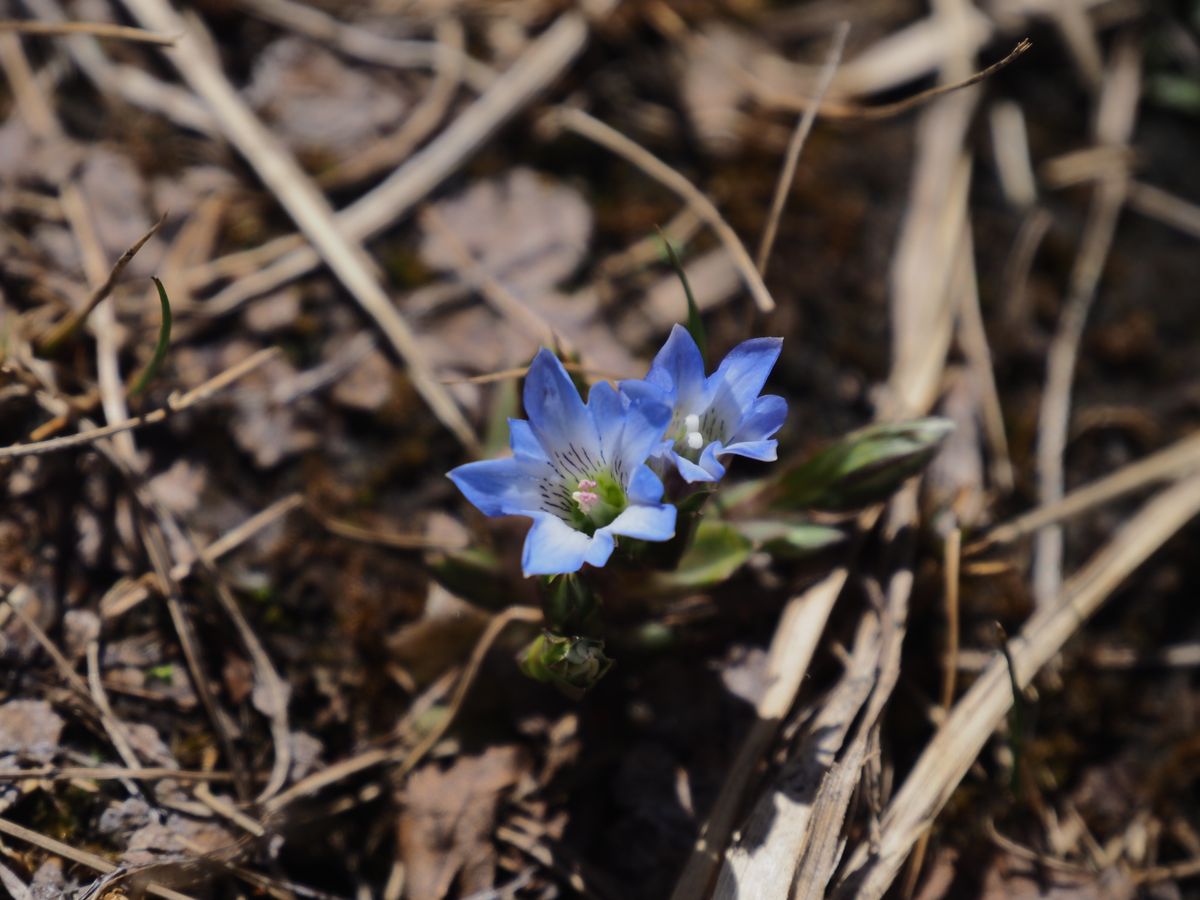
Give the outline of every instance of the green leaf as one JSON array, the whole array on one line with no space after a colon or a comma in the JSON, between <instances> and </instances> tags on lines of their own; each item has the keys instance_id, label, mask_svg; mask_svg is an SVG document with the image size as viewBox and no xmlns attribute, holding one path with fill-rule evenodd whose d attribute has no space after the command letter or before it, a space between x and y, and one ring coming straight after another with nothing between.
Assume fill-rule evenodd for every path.
<instances>
[{"instance_id":1,"label":"green leaf","mask_svg":"<svg viewBox=\"0 0 1200 900\"><path fill-rule=\"evenodd\" d=\"M1018 682L1014 662L1008 642L1008 637L1003 628L997 622L997 628L1000 638L1000 649L1006 661L1006 666L1013 698L1013 704L1010 717L1010 748L1013 755L1013 763L1011 786L1013 793L1019 795L1026 730L1026 700Z\"/></svg>"},{"instance_id":2,"label":"green leaf","mask_svg":"<svg viewBox=\"0 0 1200 900\"><path fill-rule=\"evenodd\" d=\"M671 264L680 280L686 297L688 311L686 325L687 330L699 348L706 367L708 360L708 350L706 333L700 313L684 269L672 244L660 227L658 231L664 245L665 251Z\"/></svg>"},{"instance_id":3,"label":"green leaf","mask_svg":"<svg viewBox=\"0 0 1200 900\"><path fill-rule=\"evenodd\" d=\"M748 559L753 549L753 543L728 523L706 519L700 523L691 546L683 555L675 571L656 574L653 579L654 587L665 590L683 589L688 590L704 589L722 583L734 574Z\"/></svg>"},{"instance_id":4,"label":"green leaf","mask_svg":"<svg viewBox=\"0 0 1200 900\"><path fill-rule=\"evenodd\" d=\"M169 349L172 324L172 316L170 302L161 281L156 277L152 277L159 296L161 308L161 322L158 340L153 355L129 390L129 396L136 396L143 392L159 371Z\"/></svg>"},{"instance_id":5,"label":"green leaf","mask_svg":"<svg viewBox=\"0 0 1200 900\"><path fill-rule=\"evenodd\" d=\"M811 555L845 540L845 533L837 528L809 522L794 522L779 520L757 520L732 523L741 535L773 556L784 558L796 558Z\"/></svg>"},{"instance_id":6,"label":"green leaf","mask_svg":"<svg viewBox=\"0 0 1200 900\"><path fill-rule=\"evenodd\" d=\"M935 455L954 426L948 419L929 417L906 422L877 424L847 435L806 462L784 473L780 480L781 491L774 505L786 508L814 508L836 510L856 509L884 500L897 490L904 481L922 471Z\"/></svg>"},{"instance_id":7,"label":"green leaf","mask_svg":"<svg viewBox=\"0 0 1200 900\"><path fill-rule=\"evenodd\" d=\"M500 561L490 550L482 548L470 548L436 555L432 554L426 560L431 575L440 584L452 593L483 609L498 610L512 603L512 598L507 576Z\"/></svg>"},{"instance_id":8,"label":"green leaf","mask_svg":"<svg viewBox=\"0 0 1200 900\"><path fill-rule=\"evenodd\" d=\"M1193 115L1200 114L1200 80L1192 76L1167 73L1159 73L1148 78L1146 82L1146 94L1157 104L1185 113Z\"/></svg>"}]
</instances>

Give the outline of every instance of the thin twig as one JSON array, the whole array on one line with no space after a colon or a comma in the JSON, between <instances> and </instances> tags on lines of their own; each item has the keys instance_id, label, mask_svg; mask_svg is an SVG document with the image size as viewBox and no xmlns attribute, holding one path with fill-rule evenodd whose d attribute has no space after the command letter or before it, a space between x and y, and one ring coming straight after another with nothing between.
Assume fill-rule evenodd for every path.
<instances>
[{"instance_id":1,"label":"thin twig","mask_svg":"<svg viewBox=\"0 0 1200 900\"><path fill-rule=\"evenodd\" d=\"M715 876L743 803L747 785L792 705L801 686L826 622L848 576L848 568L840 567L803 593L791 599L781 614L767 657L768 687L757 703L755 719L743 740L722 785L721 791L703 826L671 896L673 900L689 900L707 896L710 884Z\"/></svg>"},{"instance_id":2,"label":"thin twig","mask_svg":"<svg viewBox=\"0 0 1200 900\"><path fill-rule=\"evenodd\" d=\"M881 842L875 850L861 843L849 856L842 885L836 895L876 900L888 888L916 840L930 825L1014 702L1006 661L998 654L957 704L923 752L883 816ZM1070 580L1054 603L1037 611L1010 645L1020 687L1027 686L1034 676L1088 620L1120 584L1200 511L1200 477L1194 476L1165 489L1145 504Z\"/></svg>"},{"instance_id":3,"label":"thin twig","mask_svg":"<svg viewBox=\"0 0 1200 900\"><path fill-rule=\"evenodd\" d=\"M269 800L264 806L268 815L275 815L300 798L314 794L338 782L372 768L389 763L400 761L399 774L403 775L413 769L446 733L453 723L479 671L486 654L505 627L514 622L538 622L542 620L542 612L534 607L512 606L493 617L478 640L467 664L457 683L446 714L435 728L413 749L407 751L390 748L375 748L325 768L308 776Z\"/></svg>"},{"instance_id":4,"label":"thin twig","mask_svg":"<svg viewBox=\"0 0 1200 900\"><path fill-rule=\"evenodd\" d=\"M465 38L461 23L455 19L445 19L437 25L437 44L448 51L437 55L433 82L424 98L405 118L396 131L379 139L359 153L340 162L320 175L318 181L325 188L343 187L363 181L385 170L392 170L410 156L414 149L433 132L451 106L459 90L463 72L463 49Z\"/></svg>"},{"instance_id":5,"label":"thin twig","mask_svg":"<svg viewBox=\"0 0 1200 900\"><path fill-rule=\"evenodd\" d=\"M92 640L87 643L86 652L89 691L93 702L99 711L103 726L119 756L128 768L140 768L141 762L130 744L128 733L124 724L117 717L112 708L100 677L99 640ZM142 796L142 792L128 778L123 784L132 796Z\"/></svg>"},{"instance_id":6,"label":"thin twig","mask_svg":"<svg viewBox=\"0 0 1200 900\"><path fill-rule=\"evenodd\" d=\"M528 373L528 367L514 367L507 369L478 375L447 379L442 380L446 384L486 384L522 378ZM593 380L618 381L625 377L606 371L590 368L577 363L567 361L563 363L564 368L570 372L577 373Z\"/></svg>"},{"instance_id":7,"label":"thin twig","mask_svg":"<svg viewBox=\"0 0 1200 900\"><path fill-rule=\"evenodd\" d=\"M760 311L765 313L774 310L775 304L756 267L740 239L710 199L684 176L623 134L580 109L559 106L551 115L551 121L558 126L586 138L620 156L674 192L690 205L714 232L728 251Z\"/></svg>"},{"instance_id":8,"label":"thin twig","mask_svg":"<svg viewBox=\"0 0 1200 900\"><path fill-rule=\"evenodd\" d=\"M52 354L68 339L73 335L102 301L108 297L121 274L140 250L160 228L167 218L165 212L154 225L126 251L121 256L113 266L106 279L94 289L84 306L70 314L47 334L39 343L40 352L47 355Z\"/></svg>"},{"instance_id":9,"label":"thin twig","mask_svg":"<svg viewBox=\"0 0 1200 900\"><path fill-rule=\"evenodd\" d=\"M178 38L133 27L101 22L46 22L35 20L0 20L0 33L17 33L44 36L89 35L94 37L169 46L174 45Z\"/></svg>"},{"instance_id":10,"label":"thin twig","mask_svg":"<svg viewBox=\"0 0 1200 900\"><path fill-rule=\"evenodd\" d=\"M1045 385L1039 411L1036 453L1039 499L1043 506L1061 500L1065 491L1064 457L1069 429L1072 388L1079 347L1128 191L1128 170L1114 170L1097 185L1071 276L1068 294L1048 356ZM1119 43L1114 51L1114 61L1101 98L1097 124L1098 136L1106 146L1127 145L1132 135L1133 115L1140 99L1140 50L1130 41ZM1063 535L1061 529L1048 526L1037 537L1033 571L1033 592L1038 605L1050 604L1058 593L1062 578Z\"/></svg>"},{"instance_id":11,"label":"thin twig","mask_svg":"<svg viewBox=\"0 0 1200 900\"><path fill-rule=\"evenodd\" d=\"M198 551L198 558L203 557L210 565L259 534L284 516L303 505L305 500L298 494L291 494L271 504ZM100 612L103 619L109 620L119 617L149 597L150 591L147 581L155 578L152 573L131 582L126 581L111 590L100 600ZM191 574L195 565L194 561L184 561L175 564L171 571L171 576L178 581L183 581Z\"/></svg>"},{"instance_id":12,"label":"thin twig","mask_svg":"<svg viewBox=\"0 0 1200 900\"><path fill-rule=\"evenodd\" d=\"M817 116L837 120L879 120L893 117L909 111L947 94L969 87L987 79L1012 63L1033 47L1029 39L1023 39L1001 60L962 79L939 85L894 102L877 105L865 105L826 100L820 103ZM759 102L774 108L795 112L805 112L813 103L810 98L785 94L765 84L743 68L736 66L737 74L748 86Z\"/></svg>"},{"instance_id":13,"label":"thin twig","mask_svg":"<svg viewBox=\"0 0 1200 900\"><path fill-rule=\"evenodd\" d=\"M463 49L442 42L392 38L375 31L343 22L313 6L289 0L236 0L236 4L250 14L303 35L322 45L332 46L343 54L375 65L397 68L425 67L439 69L446 64L460 67L468 84L477 91L485 90L496 77L496 73L486 64L470 56Z\"/></svg>"},{"instance_id":14,"label":"thin twig","mask_svg":"<svg viewBox=\"0 0 1200 900\"><path fill-rule=\"evenodd\" d=\"M375 188L337 214L337 224L350 239L363 241L402 219L488 141L492 135L568 69L587 43L588 21L577 12L564 13L528 46L520 58L491 84L485 92L438 135ZM209 299L198 311L212 316L229 313L248 300L266 293L318 267L322 258L308 245L297 246L298 235L288 235L271 241L257 249L254 270ZM220 258L189 276L188 283L196 292L224 275Z\"/></svg>"},{"instance_id":15,"label":"thin twig","mask_svg":"<svg viewBox=\"0 0 1200 900\"><path fill-rule=\"evenodd\" d=\"M463 281L475 287L500 316L510 321L518 331L522 332L537 345L551 347L561 345L568 356L573 349L545 318L509 290L505 285L474 258L469 247L458 236L442 214L433 206L427 206L420 213L419 220L424 228L448 249L457 262Z\"/></svg>"},{"instance_id":16,"label":"thin twig","mask_svg":"<svg viewBox=\"0 0 1200 900\"><path fill-rule=\"evenodd\" d=\"M291 766L290 732L288 712L288 686L280 676L264 646L242 612L232 592L203 554L198 552L197 560L209 575L220 605L233 624L254 668L255 682L262 690L258 705L269 720L274 755L272 767L267 783L255 799L260 804L276 794L286 782Z\"/></svg>"},{"instance_id":17,"label":"thin twig","mask_svg":"<svg viewBox=\"0 0 1200 900\"><path fill-rule=\"evenodd\" d=\"M1158 482L1176 479L1200 469L1200 433L1190 435L1171 445L1138 461L1126 465L1114 472L1074 491L1057 501L1034 509L1008 522L995 526L967 549L968 556L992 546L1011 543L1048 525L1062 522L1096 507Z\"/></svg>"},{"instance_id":18,"label":"thin twig","mask_svg":"<svg viewBox=\"0 0 1200 900\"><path fill-rule=\"evenodd\" d=\"M791 136L785 155L785 160L777 181L771 207L757 253L755 262L759 273L765 276L768 262L786 200L794 179L800 155L814 124L822 101L830 86L843 53L846 39L850 29L849 22L843 21L836 28L824 63L821 70L809 104L802 114Z\"/></svg>"},{"instance_id":19,"label":"thin twig","mask_svg":"<svg viewBox=\"0 0 1200 900\"><path fill-rule=\"evenodd\" d=\"M99 427L75 434L33 443L12 445L0 448L0 459L8 459L47 453L93 443L103 438L166 420L171 415L177 413L208 399L225 387L256 369L279 353L278 348L271 347L261 350L173 401L168 400L168 406L154 410L144 415L111 425Z\"/></svg>"},{"instance_id":20,"label":"thin twig","mask_svg":"<svg viewBox=\"0 0 1200 900\"><path fill-rule=\"evenodd\" d=\"M315 520L329 533L352 540L364 543L404 550L433 550L450 551L462 549L462 546L451 545L444 541L429 538L423 535L389 532L363 527L328 515L310 503L307 508Z\"/></svg>"},{"instance_id":21,"label":"thin twig","mask_svg":"<svg viewBox=\"0 0 1200 900\"><path fill-rule=\"evenodd\" d=\"M0 832L18 840L31 844L58 856L101 873L106 874L116 871L119 867L100 856L76 848L4 818L0 818ZM168 900L196 900L196 898L157 884L152 883L145 885L145 891L150 894Z\"/></svg>"},{"instance_id":22,"label":"thin twig","mask_svg":"<svg viewBox=\"0 0 1200 900\"><path fill-rule=\"evenodd\" d=\"M73 766L61 766L48 765L26 768L0 768L0 781L13 781L32 780L43 781L88 780L105 781L131 779L142 781L173 780L184 782L228 782L232 780L232 773L219 771L184 770L165 767Z\"/></svg>"},{"instance_id":23,"label":"thin twig","mask_svg":"<svg viewBox=\"0 0 1200 900\"><path fill-rule=\"evenodd\" d=\"M185 35L169 56L189 86L207 102L228 140L241 152L350 294L379 327L407 368L412 384L444 426L470 451L478 450L478 440L451 394L436 380L415 334L393 304L373 271L373 265L362 244L342 231L327 200L283 144L257 117L210 56L204 50L197 20L187 24L165 0L123 0L124 5L146 26Z\"/></svg>"},{"instance_id":24,"label":"thin twig","mask_svg":"<svg viewBox=\"0 0 1200 900\"><path fill-rule=\"evenodd\" d=\"M542 621L543 613L539 608L524 606L511 606L493 617L478 640L467 663L463 673L447 706L446 712L437 723L413 749L406 754L398 767L397 775L401 777L412 771L441 740L453 725L492 645L507 626L516 622L537 623Z\"/></svg>"}]
</instances>

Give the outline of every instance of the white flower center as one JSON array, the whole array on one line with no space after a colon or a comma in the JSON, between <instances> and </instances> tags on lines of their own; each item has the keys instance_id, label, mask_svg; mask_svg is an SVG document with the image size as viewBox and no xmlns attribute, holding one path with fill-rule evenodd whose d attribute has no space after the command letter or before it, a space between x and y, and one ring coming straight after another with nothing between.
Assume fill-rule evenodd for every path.
<instances>
[{"instance_id":1,"label":"white flower center","mask_svg":"<svg viewBox=\"0 0 1200 900\"><path fill-rule=\"evenodd\" d=\"M684 439L687 447L692 450L700 450L705 444L704 436L700 431L700 417L696 414L690 414L685 417L684 424L685 435Z\"/></svg>"}]
</instances>

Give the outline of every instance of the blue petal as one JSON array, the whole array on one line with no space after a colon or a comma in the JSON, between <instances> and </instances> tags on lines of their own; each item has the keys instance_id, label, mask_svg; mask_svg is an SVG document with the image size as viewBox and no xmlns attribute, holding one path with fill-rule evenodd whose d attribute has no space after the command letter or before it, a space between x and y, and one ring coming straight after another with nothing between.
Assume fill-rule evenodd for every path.
<instances>
[{"instance_id":1,"label":"blue petal","mask_svg":"<svg viewBox=\"0 0 1200 900\"><path fill-rule=\"evenodd\" d=\"M537 439L528 421L520 419L508 418L510 433L510 445L516 457L541 462L547 461L546 453Z\"/></svg>"},{"instance_id":2,"label":"blue petal","mask_svg":"<svg viewBox=\"0 0 1200 900\"><path fill-rule=\"evenodd\" d=\"M608 382L599 382L590 388L587 407L591 413L600 438L601 449L609 456L615 455L616 449L619 445L626 422L626 408L627 402Z\"/></svg>"},{"instance_id":3,"label":"blue petal","mask_svg":"<svg viewBox=\"0 0 1200 900\"><path fill-rule=\"evenodd\" d=\"M772 437L782 426L787 416L787 403L781 396L767 395L756 399L730 439L730 444L746 441L760 441Z\"/></svg>"},{"instance_id":4,"label":"blue petal","mask_svg":"<svg viewBox=\"0 0 1200 900\"><path fill-rule=\"evenodd\" d=\"M615 452L615 461L619 460L625 473L631 478L635 468L644 463L651 453L661 448L664 438L664 433L673 413L669 406L649 400L633 400L625 413L625 423L620 442Z\"/></svg>"},{"instance_id":5,"label":"blue petal","mask_svg":"<svg viewBox=\"0 0 1200 900\"><path fill-rule=\"evenodd\" d=\"M671 458L680 474L686 482L692 483L699 482L712 482L718 480L719 475L715 476L705 469L673 451L671 451Z\"/></svg>"},{"instance_id":6,"label":"blue petal","mask_svg":"<svg viewBox=\"0 0 1200 900\"><path fill-rule=\"evenodd\" d=\"M525 576L561 574L579 571L591 549L592 538L572 528L560 519L547 513L537 515L524 544L522 565Z\"/></svg>"},{"instance_id":7,"label":"blue petal","mask_svg":"<svg viewBox=\"0 0 1200 900\"><path fill-rule=\"evenodd\" d=\"M737 455L760 461L775 461L777 457L777 440L758 440L756 441L745 441L732 444L724 448L720 453L724 454Z\"/></svg>"},{"instance_id":8,"label":"blue petal","mask_svg":"<svg viewBox=\"0 0 1200 900\"><path fill-rule=\"evenodd\" d=\"M723 381L727 384L738 407L745 411L758 395L781 352L782 338L758 338L746 341L733 348L720 364L713 376L714 380Z\"/></svg>"},{"instance_id":9,"label":"blue petal","mask_svg":"<svg viewBox=\"0 0 1200 900\"><path fill-rule=\"evenodd\" d=\"M516 514L531 514L542 507L537 490L540 479L514 457L468 463L449 471L448 476L470 502L486 515L492 516Z\"/></svg>"},{"instance_id":10,"label":"blue petal","mask_svg":"<svg viewBox=\"0 0 1200 900\"><path fill-rule=\"evenodd\" d=\"M638 401L659 403L673 407L675 400L674 386L664 387L646 380L626 380L619 383L619 387L622 394L631 401Z\"/></svg>"},{"instance_id":11,"label":"blue petal","mask_svg":"<svg viewBox=\"0 0 1200 900\"><path fill-rule=\"evenodd\" d=\"M658 476L647 466L643 464L634 469L627 490L627 496L632 504L657 504L661 499L665 488Z\"/></svg>"},{"instance_id":12,"label":"blue petal","mask_svg":"<svg viewBox=\"0 0 1200 900\"><path fill-rule=\"evenodd\" d=\"M649 541L666 541L674 537L677 510L673 505L639 506L626 507L609 525L597 532L597 538L603 530L616 534Z\"/></svg>"},{"instance_id":13,"label":"blue petal","mask_svg":"<svg viewBox=\"0 0 1200 900\"><path fill-rule=\"evenodd\" d=\"M584 560L592 566L601 567L606 563L613 553L615 546L615 540L612 533L607 529L599 529L590 540L590 544Z\"/></svg>"},{"instance_id":14,"label":"blue petal","mask_svg":"<svg viewBox=\"0 0 1200 900\"><path fill-rule=\"evenodd\" d=\"M560 362L549 350L542 348L534 359L526 377L523 397L525 409L534 433L548 454L558 450L565 452L569 444L598 453L599 442L592 416L584 405L575 386Z\"/></svg>"},{"instance_id":15,"label":"blue petal","mask_svg":"<svg viewBox=\"0 0 1200 900\"><path fill-rule=\"evenodd\" d=\"M703 357L694 340L683 326L675 324L666 342L653 361L646 380L667 390L673 390L677 406L690 408L697 403L704 390L705 380Z\"/></svg>"},{"instance_id":16,"label":"blue petal","mask_svg":"<svg viewBox=\"0 0 1200 900\"><path fill-rule=\"evenodd\" d=\"M720 480L726 472L726 468L716 457L726 451L720 441L711 441L704 449L699 460L699 466L711 475L711 480L716 481Z\"/></svg>"}]
</instances>

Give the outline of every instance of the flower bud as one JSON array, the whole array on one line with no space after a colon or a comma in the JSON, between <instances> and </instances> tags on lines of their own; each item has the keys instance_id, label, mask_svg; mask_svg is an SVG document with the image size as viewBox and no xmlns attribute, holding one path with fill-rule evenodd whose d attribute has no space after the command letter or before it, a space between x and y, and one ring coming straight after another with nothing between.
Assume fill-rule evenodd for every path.
<instances>
[{"instance_id":1,"label":"flower bud","mask_svg":"<svg viewBox=\"0 0 1200 900\"><path fill-rule=\"evenodd\" d=\"M578 699L604 676L612 665L612 661L603 652L603 641L585 637L561 635L546 630L525 649L520 661L521 670L529 677L540 682L552 684L574 699Z\"/></svg>"},{"instance_id":2,"label":"flower bud","mask_svg":"<svg viewBox=\"0 0 1200 900\"><path fill-rule=\"evenodd\" d=\"M806 462L786 473L781 480L782 491L778 505L794 508L801 507L837 510L860 508L886 499L906 480L922 471L936 454L954 426L949 420L936 416L911 421L873 425L847 435Z\"/></svg>"}]
</instances>

